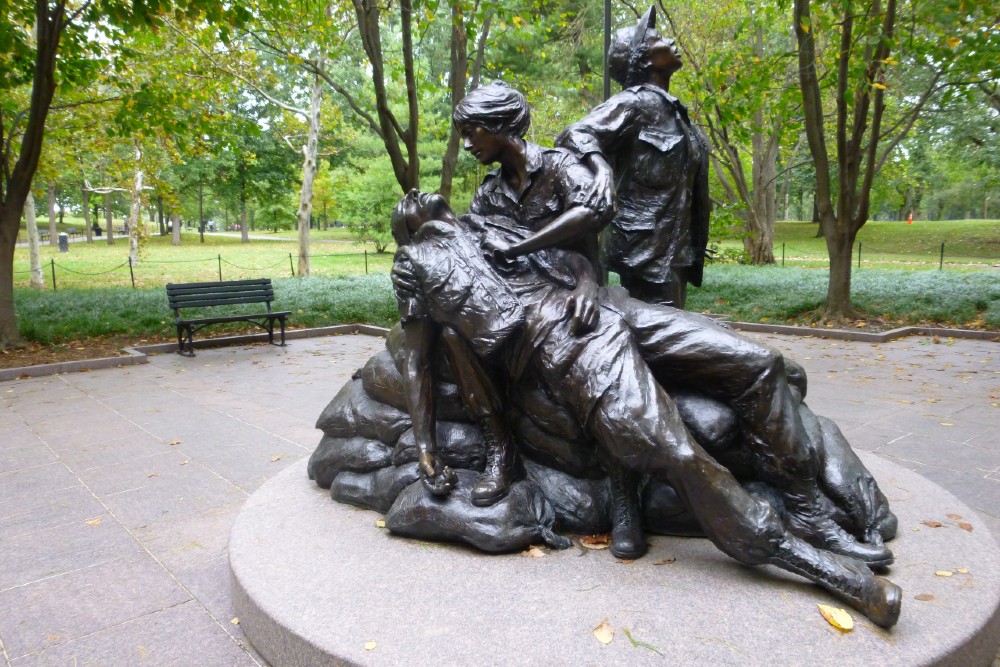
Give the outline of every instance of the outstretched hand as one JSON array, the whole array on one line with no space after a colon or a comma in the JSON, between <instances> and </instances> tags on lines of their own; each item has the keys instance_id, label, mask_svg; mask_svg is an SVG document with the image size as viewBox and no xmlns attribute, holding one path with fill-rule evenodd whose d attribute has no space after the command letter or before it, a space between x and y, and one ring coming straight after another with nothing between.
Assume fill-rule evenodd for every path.
<instances>
[{"instance_id":1,"label":"outstretched hand","mask_svg":"<svg viewBox=\"0 0 1000 667\"><path fill-rule=\"evenodd\" d=\"M399 263L395 263L392 268L391 273L391 278L395 291L400 294L408 296L414 296L418 289L418 280L416 275L407 267Z\"/></svg>"},{"instance_id":2,"label":"outstretched hand","mask_svg":"<svg viewBox=\"0 0 1000 667\"><path fill-rule=\"evenodd\" d=\"M488 237L483 242L483 247L498 266L508 266L514 259L511 255L511 245L502 240L495 237Z\"/></svg>"},{"instance_id":3,"label":"outstretched hand","mask_svg":"<svg viewBox=\"0 0 1000 667\"><path fill-rule=\"evenodd\" d=\"M585 206L597 212L614 211L616 204L616 195L613 174L610 169L600 169L596 171L591 188L587 195Z\"/></svg>"},{"instance_id":4,"label":"outstretched hand","mask_svg":"<svg viewBox=\"0 0 1000 667\"><path fill-rule=\"evenodd\" d=\"M565 312L565 317L570 319L570 332L577 337L594 330L599 321L599 309L597 299L597 285L590 280L581 280L566 301Z\"/></svg>"},{"instance_id":5,"label":"outstretched hand","mask_svg":"<svg viewBox=\"0 0 1000 667\"><path fill-rule=\"evenodd\" d=\"M421 475L421 481L426 489L436 496L448 496L457 484L457 475L449 466L440 467L435 455L430 453L424 453L420 455L418 464Z\"/></svg>"}]
</instances>

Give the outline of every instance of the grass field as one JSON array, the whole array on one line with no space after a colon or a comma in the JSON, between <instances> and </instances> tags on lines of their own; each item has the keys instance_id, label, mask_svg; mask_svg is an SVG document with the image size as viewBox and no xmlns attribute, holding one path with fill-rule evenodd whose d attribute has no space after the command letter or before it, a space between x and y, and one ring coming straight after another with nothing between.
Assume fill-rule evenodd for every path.
<instances>
[{"instance_id":1,"label":"grass field","mask_svg":"<svg viewBox=\"0 0 1000 667\"><path fill-rule=\"evenodd\" d=\"M267 276L275 280L278 308L292 310L295 327L360 322L386 325L398 319L388 277L392 252L379 255L355 243L318 241L312 245L312 276L306 280L291 277L298 250L295 242L282 240L241 243L239 237L207 236L203 245L196 233L184 232L182 246L171 246L170 239L152 235L139 264L129 271L127 241L70 244L69 254L45 244L41 250L47 290L28 289L28 249L18 248L15 259L16 304L20 329L27 339L45 343L108 335L170 338L172 329L163 286L169 282L215 281L246 278ZM924 323L1000 330L1000 221L968 221L927 223L869 223L862 234L863 262L853 273L853 303L867 315L891 323ZM809 323L825 297L827 277L824 243L810 223L780 223L776 255L785 242L786 266L756 267L714 263L707 268L704 288L689 291L690 310L726 314L737 320ZM936 270L942 234L956 255L946 254L945 271ZM51 290L54 265L58 290Z\"/></svg>"},{"instance_id":2,"label":"grass field","mask_svg":"<svg viewBox=\"0 0 1000 667\"><path fill-rule=\"evenodd\" d=\"M916 221L910 226L904 221L871 221L860 230L854 249L856 267L859 242L862 266L888 268L923 268L938 267L941 261L941 245L944 244L944 269L974 269L986 266L1000 266L1000 220L964 220L960 221ZM774 252L777 261L780 265L784 243L785 265L795 266L828 267L828 257L824 238L816 238L817 226L811 222L777 222L775 233ZM739 241L722 242L722 247L742 247Z\"/></svg>"}]
</instances>

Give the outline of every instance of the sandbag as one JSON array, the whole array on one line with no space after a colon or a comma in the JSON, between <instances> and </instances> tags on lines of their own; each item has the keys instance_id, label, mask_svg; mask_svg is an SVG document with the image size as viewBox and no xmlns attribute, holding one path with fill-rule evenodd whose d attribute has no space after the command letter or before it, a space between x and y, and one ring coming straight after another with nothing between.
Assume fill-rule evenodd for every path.
<instances>
[{"instance_id":1,"label":"sandbag","mask_svg":"<svg viewBox=\"0 0 1000 667\"><path fill-rule=\"evenodd\" d=\"M347 470L355 472L370 472L392 464L392 450L380 441L363 438L333 438L325 434L316 449L310 457L307 467L308 476L323 488L329 488L332 481L339 473Z\"/></svg>"},{"instance_id":2,"label":"sandbag","mask_svg":"<svg viewBox=\"0 0 1000 667\"><path fill-rule=\"evenodd\" d=\"M528 375L510 391L510 403L531 419L539 429L570 442L581 442L587 439L575 414L558 404L549 396L548 392Z\"/></svg>"},{"instance_id":3,"label":"sandbag","mask_svg":"<svg viewBox=\"0 0 1000 667\"><path fill-rule=\"evenodd\" d=\"M368 509L372 509L382 513L387 512L402 490L420 478L416 463L398 467L391 466L369 473L342 472L335 477L330 487L331 497L335 500Z\"/></svg>"},{"instance_id":4,"label":"sandbag","mask_svg":"<svg viewBox=\"0 0 1000 667\"><path fill-rule=\"evenodd\" d=\"M669 484L656 479L650 479L643 490L642 497L642 513L644 529L650 532L667 535L697 537L705 535L698 523L674 490Z\"/></svg>"},{"instance_id":5,"label":"sandbag","mask_svg":"<svg viewBox=\"0 0 1000 667\"><path fill-rule=\"evenodd\" d=\"M390 447L394 446L400 435L412 425L408 414L396 408L372 399L365 393L362 381L354 380L346 384L322 412L315 426L331 437L349 438L358 437L379 440Z\"/></svg>"},{"instance_id":6,"label":"sandbag","mask_svg":"<svg viewBox=\"0 0 1000 667\"><path fill-rule=\"evenodd\" d=\"M485 465L485 446L481 430L477 425L439 420L436 425L436 437L437 455L442 462L448 466L481 472ZM412 428L401 435L392 454L392 462L397 465L418 461L418 454Z\"/></svg>"},{"instance_id":7,"label":"sandbag","mask_svg":"<svg viewBox=\"0 0 1000 667\"><path fill-rule=\"evenodd\" d=\"M398 409L404 412L408 412L402 377L396 367L390 352L386 350L373 355L364 366L354 374L353 379L360 379L365 390L370 398ZM458 386L448 382L435 382L435 407L437 418L452 421L468 421Z\"/></svg>"},{"instance_id":8,"label":"sandbag","mask_svg":"<svg viewBox=\"0 0 1000 667\"><path fill-rule=\"evenodd\" d=\"M579 478L595 479L606 476L595 455L595 448L592 442L577 443L566 440L541 429L533 420L518 409L511 409L509 421L512 434L522 452L540 463Z\"/></svg>"},{"instance_id":9,"label":"sandbag","mask_svg":"<svg viewBox=\"0 0 1000 667\"><path fill-rule=\"evenodd\" d=\"M556 515L556 524L560 530L576 534L590 535L608 532L611 528L610 513L610 486L607 478L593 479L580 479L551 468L526 459L525 464L528 479L538 485L547 499L552 505Z\"/></svg>"},{"instance_id":10,"label":"sandbag","mask_svg":"<svg viewBox=\"0 0 1000 667\"><path fill-rule=\"evenodd\" d=\"M553 548L567 548L571 544L570 540L554 533L555 513L539 487L527 480L517 481L505 497L490 507L477 507L471 503L471 490L476 481L476 472L457 469L457 485L450 495L445 497L434 496L419 482L413 483L400 493L385 517L386 527L395 534L425 540L465 543L486 552L496 553L522 550L534 543L543 542Z\"/></svg>"}]
</instances>

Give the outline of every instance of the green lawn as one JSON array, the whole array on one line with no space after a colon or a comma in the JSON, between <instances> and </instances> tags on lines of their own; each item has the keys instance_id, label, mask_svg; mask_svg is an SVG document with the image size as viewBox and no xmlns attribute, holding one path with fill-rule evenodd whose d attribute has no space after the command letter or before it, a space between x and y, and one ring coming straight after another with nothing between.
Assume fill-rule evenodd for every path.
<instances>
[{"instance_id":1,"label":"green lawn","mask_svg":"<svg viewBox=\"0 0 1000 667\"><path fill-rule=\"evenodd\" d=\"M925 269L938 266L941 258L941 244L944 243L944 267L961 270L1000 265L1000 220L922 221L917 220L910 226L904 221L871 221L864 226L857 237L861 247L862 267L903 268ZM827 249L823 238L816 238L817 226L811 223L790 221L776 223L774 250L777 263L781 263L783 243L786 266L828 267ZM739 241L722 242L722 247L742 247ZM854 248L854 263L857 267L858 242Z\"/></svg>"},{"instance_id":2,"label":"green lawn","mask_svg":"<svg viewBox=\"0 0 1000 667\"><path fill-rule=\"evenodd\" d=\"M277 308L294 310L293 323L298 327L362 321L386 326L397 318L388 275L393 253L377 254L359 244L316 242L312 247L312 276L306 280L291 277L298 246L291 240L240 242L239 237L207 236L203 245L195 232L184 232L182 246L172 246L169 237L151 236L138 266L132 267L137 290L132 288L126 238L109 247L105 242L71 244L69 254L45 244L41 248L47 290L28 289L28 249L18 247L15 257L16 305L21 331L30 341L57 342L99 335L171 336L171 319L163 287L168 282L213 281L224 280L269 276L276 281ZM853 273L853 303L864 312L894 323L925 323L1000 330L1000 222L962 221L925 223L869 223L862 232L863 262ZM780 262L781 243L785 243L787 266L755 267L716 263L707 266L704 288L690 291L689 309L724 314L743 321L806 322L825 299L827 276L824 241L814 238L816 228L809 223L780 223L776 252ZM947 237L945 271L937 271L937 255L943 234ZM58 290L52 291L51 273L54 263ZM789 261L792 255L813 259Z\"/></svg>"}]
</instances>

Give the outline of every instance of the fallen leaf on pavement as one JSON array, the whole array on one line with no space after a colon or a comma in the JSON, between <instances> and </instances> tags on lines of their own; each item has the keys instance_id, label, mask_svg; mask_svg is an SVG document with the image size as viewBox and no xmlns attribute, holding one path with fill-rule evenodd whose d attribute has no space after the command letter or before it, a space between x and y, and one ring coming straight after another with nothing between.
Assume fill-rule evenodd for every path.
<instances>
[{"instance_id":1,"label":"fallen leaf on pavement","mask_svg":"<svg viewBox=\"0 0 1000 667\"><path fill-rule=\"evenodd\" d=\"M947 518L955 520L961 520L962 516L957 514L951 513L953 514L946 514Z\"/></svg>"},{"instance_id":2,"label":"fallen leaf on pavement","mask_svg":"<svg viewBox=\"0 0 1000 667\"><path fill-rule=\"evenodd\" d=\"M582 546L592 549L607 549L610 545L610 536L607 534L600 534L598 535L585 536L580 539Z\"/></svg>"},{"instance_id":3,"label":"fallen leaf on pavement","mask_svg":"<svg viewBox=\"0 0 1000 667\"><path fill-rule=\"evenodd\" d=\"M369 641L364 644L364 650L368 651L372 651L373 650L377 647L377 643L374 641Z\"/></svg>"},{"instance_id":4,"label":"fallen leaf on pavement","mask_svg":"<svg viewBox=\"0 0 1000 667\"><path fill-rule=\"evenodd\" d=\"M158 473L152 473L148 475L147 474L147 478L151 478L158 477L161 475Z\"/></svg>"},{"instance_id":5,"label":"fallen leaf on pavement","mask_svg":"<svg viewBox=\"0 0 1000 667\"><path fill-rule=\"evenodd\" d=\"M238 617L233 617L235 618L231 619L230 623L235 626L235 625L239 625L239 621L240 622Z\"/></svg>"},{"instance_id":6,"label":"fallen leaf on pavement","mask_svg":"<svg viewBox=\"0 0 1000 667\"><path fill-rule=\"evenodd\" d=\"M380 519L375 522L376 527L381 528L385 528L385 521L384 519Z\"/></svg>"},{"instance_id":7,"label":"fallen leaf on pavement","mask_svg":"<svg viewBox=\"0 0 1000 667\"><path fill-rule=\"evenodd\" d=\"M600 624L593 629L593 634L598 641L605 645L610 644L614 637L615 632L614 628L609 625L606 618Z\"/></svg>"},{"instance_id":8,"label":"fallen leaf on pavement","mask_svg":"<svg viewBox=\"0 0 1000 667\"><path fill-rule=\"evenodd\" d=\"M963 574L967 574L969 573L969 569L967 568L958 568L956 571L959 573Z\"/></svg>"},{"instance_id":9,"label":"fallen leaf on pavement","mask_svg":"<svg viewBox=\"0 0 1000 667\"><path fill-rule=\"evenodd\" d=\"M88 525L95 526L99 525L102 521L102 517L97 517L97 518L86 521L84 522Z\"/></svg>"},{"instance_id":10,"label":"fallen leaf on pavement","mask_svg":"<svg viewBox=\"0 0 1000 667\"><path fill-rule=\"evenodd\" d=\"M676 557L672 556L664 558L654 561L654 565L659 565L670 564L676 562Z\"/></svg>"},{"instance_id":11,"label":"fallen leaf on pavement","mask_svg":"<svg viewBox=\"0 0 1000 667\"><path fill-rule=\"evenodd\" d=\"M283 456L283 454L279 454L281 455L278 455L271 457L271 462L275 462L280 461Z\"/></svg>"},{"instance_id":12,"label":"fallen leaf on pavement","mask_svg":"<svg viewBox=\"0 0 1000 667\"><path fill-rule=\"evenodd\" d=\"M167 443L171 446L175 446L181 444L182 442L181 440L177 439L173 440L172 440Z\"/></svg>"},{"instance_id":13,"label":"fallen leaf on pavement","mask_svg":"<svg viewBox=\"0 0 1000 667\"><path fill-rule=\"evenodd\" d=\"M934 528L938 528L943 526L943 524L939 522L930 520L924 520L922 523L930 527Z\"/></svg>"},{"instance_id":14,"label":"fallen leaf on pavement","mask_svg":"<svg viewBox=\"0 0 1000 667\"><path fill-rule=\"evenodd\" d=\"M915 600L924 601L930 601L935 599L935 596L930 594L919 594L915 596Z\"/></svg>"},{"instance_id":15,"label":"fallen leaf on pavement","mask_svg":"<svg viewBox=\"0 0 1000 667\"><path fill-rule=\"evenodd\" d=\"M824 619L833 626L840 630L847 632L852 630L854 626L853 619L849 613L843 609L821 604L817 604L820 612Z\"/></svg>"},{"instance_id":16,"label":"fallen leaf on pavement","mask_svg":"<svg viewBox=\"0 0 1000 667\"><path fill-rule=\"evenodd\" d=\"M974 529L971 523L963 521L957 522L957 526L968 532L970 532Z\"/></svg>"},{"instance_id":17,"label":"fallen leaf on pavement","mask_svg":"<svg viewBox=\"0 0 1000 667\"><path fill-rule=\"evenodd\" d=\"M939 570L934 573L938 576L945 577L949 577L953 576L953 572L951 571Z\"/></svg>"},{"instance_id":18,"label":"fallen leaf on pavement","mask_svg":"<svg viewBox=\"0 0 1000 667\"><path fill-rule=\"evenodd\" d=\"M545 556L544 552L536 546L531 546L530 548L520 554L525 557L537 558L541 558Z\"/></svg>"}]
</instances>

